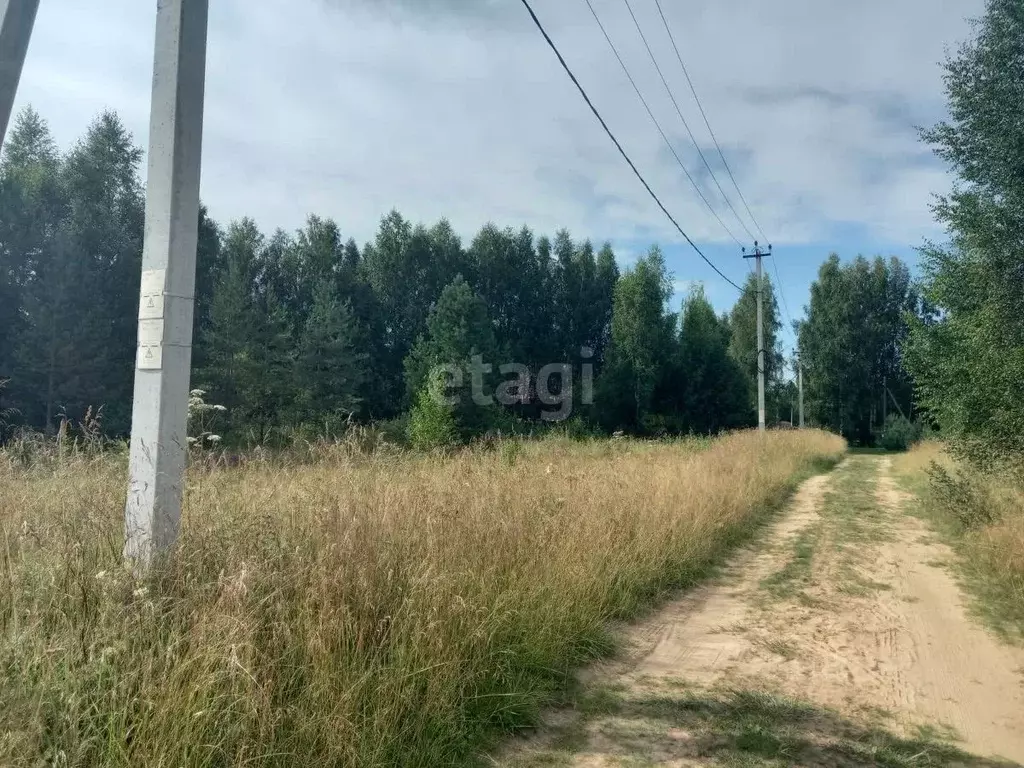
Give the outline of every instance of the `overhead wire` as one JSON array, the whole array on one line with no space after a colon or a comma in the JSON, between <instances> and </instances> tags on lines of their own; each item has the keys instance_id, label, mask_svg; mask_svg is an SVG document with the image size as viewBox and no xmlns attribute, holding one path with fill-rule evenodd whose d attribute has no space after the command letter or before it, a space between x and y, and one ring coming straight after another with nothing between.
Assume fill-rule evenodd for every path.
<instances>
[{"instance_id":1,"label":"overhead wire","mask_svg":"<svg viewBox=\"0 0 1024 768\"><path fill-rule=\"evenodd\" d=\"M722 279L742 293L743 289L720 270L701 250L686 232L682 228L655 193L613 133L591 100L534 11L528 0L521 0L535 25L558 59L561 65L598 121L617 149L646 190L662 211L692 248Z\"/></svg>"},{"instance_id":2,"label":"overhead wire","mask_svg":"<svg viewBox=\"0 0 1024 768\"><path fill-rule=\"evenodd\" d=\"M770 240L754 215L742 191L726 158L694 85L673 33L663 10L660 0L655 0L655 4L680 66L703 120L714 143L719 156L746 212L754 226L767 243ZM779 293L787 319L791 325L792 319L781 283L781 279L775 255L770 253ZM744 229L753 237L749 229L744 224ZM628 8L630 0L625 0ZM636 19L634 15L634 24Z\"/></svg>"},{"instance_id":3,"label":"overhead wire","mask_svg":"<svg viewBox=\"0 0 1024 768\"><path fill-rule=\"evenodd\" d=\"M756 237L739 214L723 188L694 135L659 64L653 51L633 10L630 0L624 0L625 5L653 64L663 84L671 102L699 156L722 197L740 225L753 241Z\"/></svg>"},{"instance_id":4,"label":"overhead wire","mask_svg":"<svg viewBox=\"0 0 1024 768\"><path fill-rule=\"evenodd\" d=\"M792 317L789 311L784 291L781 284L781 279L778 268L777 261L774 255L774 252L770 252L772 260L773 268L776 277L778 289L778 294L782 301L784 311L791 326L793 322Z\"/></svg>"},{"instance_id":5,"label":"overhead wire","mask_svg":"<svg viewBox=\"0 0 1024 768\"><path fill-rule=\"evenodd\" d=\"M587 5L606 41L648 115L660 134L664 142L674 157L677 163L703 203L733 241L741 245L739 240L713 207L685 165L642 93L593 6L591 0L585 0Z\"/></svg>"},{"instance_id":6,"label":"overhead wire","mask_svg":"<svg viewBox=\"0 0 1024 768\"><path fill-rule=\"evenodd\" d=\"M767 243L769 239L753 214L740 188L730 167L697 93L668 22L662 8L660 0L655 0L656 6L677 58L698 108L725 168L749 217L758 231Z\"/></svg>"}]
</instances>

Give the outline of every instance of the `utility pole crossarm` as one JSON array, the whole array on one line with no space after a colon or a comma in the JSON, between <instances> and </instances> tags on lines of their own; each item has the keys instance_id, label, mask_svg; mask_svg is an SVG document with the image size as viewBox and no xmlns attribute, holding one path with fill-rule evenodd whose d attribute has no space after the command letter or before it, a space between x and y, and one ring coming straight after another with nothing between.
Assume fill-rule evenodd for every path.
<instances>
[{"instance_id":1,"label":"utility pole crossarm","mask_svg":"<svg viewBox=\"0 0 1024 768\"><path fill-rule=\"evenodd\" d=\"M11 115L40 0L0 0L0 147L2 147Z\"/></svg>"}]
</instances>

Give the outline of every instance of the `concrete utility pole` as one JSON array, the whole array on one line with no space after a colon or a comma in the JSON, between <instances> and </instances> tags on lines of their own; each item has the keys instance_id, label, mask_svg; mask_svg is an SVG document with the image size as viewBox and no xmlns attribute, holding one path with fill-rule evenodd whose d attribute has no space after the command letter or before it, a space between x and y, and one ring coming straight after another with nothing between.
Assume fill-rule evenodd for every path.
<instances>
[{"instance_id":1,"label":"concrete utility pole","mask_svg":"<svg viewBox=\"0 0 1024 768\"><path fill-rule=\"evenodd\" d=\"M187 438L187 411L190 377L206 61L208 0L158 0L148 162L146 212L129 469L129 485L125 513L125 557L137 565L145 567L153 556L173 545L179 532Z\"/></svg>"},{"instance_id":2,"label":"concrete utility pole","mask_svg":"<svg viewBox=\"0 0 1024 768\"><path fill-rule=\"evenodd\" d=\"M39 4L39 0L0 0L0 147L2 147L5 137Z\"/></svg>"},{"instance_id":3,"label":"concrete utility pole","mask_svg":"<svg viewBox=\"0 0 1024 768\"><path fill-rule=\"evenodd\" d=\"M797 357L798 379L799 403L799 426L801 429L805 427L804 418L803 375L802 359L798 353Z\"/></svg>"},{"instance_id":4,"label":"concrete utility pole","mask_svg":"<svg viewBox=\"0 0 1024 768\"><path fill-rule=\"evenodd\" d=\"M765 353L763 331L763 292L762 259L766 254L762 252L756 240L753 254L745 254L747 249L743 248L744 258L755 258L756 262L757 296L757 333L758 403L758 427L761 432L765 432L766 424L765 385L765 364L766 358ZM772 247L769 243L768 254L772 252Z\"/></svg>"}]
</instances>

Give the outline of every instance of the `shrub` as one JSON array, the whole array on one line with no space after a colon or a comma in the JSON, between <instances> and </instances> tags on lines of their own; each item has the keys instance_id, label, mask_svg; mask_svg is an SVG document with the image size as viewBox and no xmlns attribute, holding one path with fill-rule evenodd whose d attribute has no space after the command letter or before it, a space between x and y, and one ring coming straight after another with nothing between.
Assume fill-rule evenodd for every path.
<instances>
[{"instance_id":1,"label":"shrub","mask_svg":"<svg viewBox=\"0 0 1024 768\"><path fill-rule=\"evenodd\" d=\"M408 428L408 435L411 445L418 450L429 450L454 444L458 439L458 431L453 409L432 393L428 387L423 387L409 415Z\"/></svg>"},{"instance_id":2,"label":"shrub","mask_svg":"<svg viewBox=\"0 0 1024 768\"><path fill-rule=\"evenodd\" d=\"M879 436L879 445L886 450L895 451L906 451L921 438L922 428L918 422L913 422L900 415L889 415L886 420Z\"/></svg>"},{"instance_id":3,"label":"shrub","mask_svg":"<svg viewBox=\"0 0 1024 768\"><path fill-rule=\"evenodd\" d=\"M996 506L990 496L989 485L979 478L975 478L961 473L951 472L938 463L933 461L927 471L931 481L930 492L932 502L937 506L950 518L956 520L962 530L977 529L991 524L996 521Z\"/></svg>"}]
</instances>

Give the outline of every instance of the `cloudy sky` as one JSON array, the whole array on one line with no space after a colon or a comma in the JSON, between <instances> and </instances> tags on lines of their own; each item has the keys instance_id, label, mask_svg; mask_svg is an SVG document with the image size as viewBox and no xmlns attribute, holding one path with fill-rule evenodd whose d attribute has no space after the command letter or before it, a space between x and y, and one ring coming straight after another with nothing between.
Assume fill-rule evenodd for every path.
<instances>
[{"instance_id":1,"label":"cloudy sky","mask_svg":"<svg viewBox=\"0 0 1024 768\"><path fill-rule=\"evenodd\" d=\"M448 217L467 238L487 220L551 233L564 225L577 237L613 241L624 265L655 241L663 247L680 291L700 281L719 310L729 308L737 294L686 247L608 141L517 0L211 0L202 196L220 222L249 214L266 229L299 227L310 211L334 217L359 242L371 237L381 215L393 207L417 221ZM801 315L817 265L828 254L895 254L911 260L923 238L941 238L928 210L931 196L950 184L943 169L917 138L915 126L930 124L944 115L940 60L970 33L966 18L980 14L984 0L662 0L663 8L703 105L744 195L775 249L784 294L793 317ZM118 111L141 145L146 141L156 1L152 0L43 0L17 102L31 103L47 118L60 144L67 146L104 107ZM638 100L583 0L533 0L534 8L610 126L674 216L726 274L739 283L747 268L734 241L704 207ZM725 223L744 242L750 239L721 199L648 57L623 0L591 1L677 152ZM693 100L653 0L630 0L637 18L698 142L739 212L743 212Z\"/></svg>"}]
</instances>

